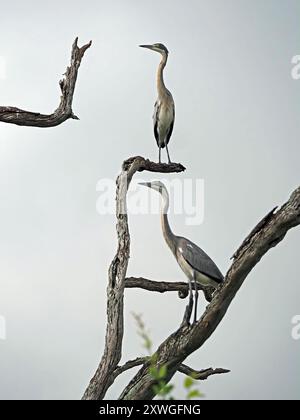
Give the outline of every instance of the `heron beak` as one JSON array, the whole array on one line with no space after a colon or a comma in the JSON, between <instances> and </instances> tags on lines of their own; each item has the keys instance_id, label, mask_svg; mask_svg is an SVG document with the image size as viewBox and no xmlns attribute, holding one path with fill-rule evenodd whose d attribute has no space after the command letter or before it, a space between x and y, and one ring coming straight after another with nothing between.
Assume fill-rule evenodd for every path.
<instances>
[{"instance_id":1,"label":"heron beak","mask_svg":"<svg viewBox=\"0 0 300 420\"><path fill-rule=\"evenodd\" d=\"M153 46L151 45L139 45L139 47L146 48L152 50L153 50Z\"/></svg>"}]
</instances>

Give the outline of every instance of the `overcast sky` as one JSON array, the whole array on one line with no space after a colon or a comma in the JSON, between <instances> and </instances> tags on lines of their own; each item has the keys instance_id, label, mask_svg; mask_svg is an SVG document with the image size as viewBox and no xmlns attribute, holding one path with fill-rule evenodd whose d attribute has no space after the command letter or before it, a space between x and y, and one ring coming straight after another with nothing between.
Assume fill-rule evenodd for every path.
<instances>
[{"instance_id":1,"label":"overcast sky","mask_svg":"<svg viewBox=\"0 0 300 420\"><path fill-rule=\"evenodd\" d=\"M187 167L186 174L163 176L168 179L204 180L204 223L192 226L186 223L186 214L170 214L170 222L175 233L190 238L212 256L224 274L228 268L231 256L252 227L273 207L284 202L299 184L300 82L291 77L292 57L300 53L300 0L174 0L54 1L46 3L35 1L5 3L1 0L0 105L10 105L50 114L56 107L59 99L58 81L69 62L71 44L78 34L80 43L94 40L82 61L73 106L81 121L71 120L56 128L40 129L0 124L0 316L6 327L6 340L0 339L0 398L53 399L80 398L96 368L102 352L105 332L107 269L116 249L115 219L113 215L99 215L95 209L99 194L95 187L101 179L115 179L125 158L139 154L156 160L158 152L152 132L152 110L156 95L155 74L159 59L158 54L137 48L140 43L164 42L170 52L164 79L176 102L176 121L170 145L171 158ZM291 318L300 312L299 252L300 230L292 230L280 245L268 253L248 277L217 330L204 346L186 360L193 368L221 367L231 369L231 374L212 377L199 385L206 398L299 398L300 381L299 342L291 338ZM178 327L186 305L176 294L158 295L130 289L125 297L125 332L123 361L144 354L131 312L141 313L156 346ZM158 216L154 214L130 215L132 246L128 274L163 280L183 280L184 276L163 240ZM119 378L107 396L116 399L133 371ZM182 375L177 373L175 396L183 398ZM152 180L154 175L143 173L143 179ZM205 301L201 296L199 308L204 309Z\"/></svg>"}]
</instances>

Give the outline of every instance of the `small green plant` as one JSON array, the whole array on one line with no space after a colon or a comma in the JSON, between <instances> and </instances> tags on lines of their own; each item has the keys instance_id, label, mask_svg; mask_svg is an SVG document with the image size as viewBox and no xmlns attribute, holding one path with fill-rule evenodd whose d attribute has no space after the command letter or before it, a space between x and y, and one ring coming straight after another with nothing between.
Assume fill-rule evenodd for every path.
<instances>
[{"instance_id":1,"label":"small green plant","mask_svg":"<svg viewBox=\"0 0 300 420\"><path fill-rule=\"evenodd\" d=\"M184 387L186 390L187 394L186 399L189 400L195 398L200 398L204 396L197 388L197 384L194 378L190 376L187 376L184 381Z\"/></svg>"},{"instance_id":2,"label":"small green plant","mask_svg":"<svg viewBox=\"0 0 300 420\"><path fill-rule=\"evenodd\" d=\"M171 393L175 385L166 383L167 371L167 366L165 365L160 366L159 368L154 365L153 365L149 367L149 372L153 378L153 379L157 380L155 385L153 385L153 390L157 396L158 396L165 400L166 399L174 399L171 395Z\"/></svg>"},{"instance_id":3,"label":"small green plant","mask_svg":"<svg viewBox=\"0 0 300 420\"><path fill-rule=\"evenodd\" d=\"M143 347L146 349L149 356L150 363L149 372L152 377L155 381L155 383L153 386L153 391L155 392L156 396L161 398L164 400L172 400L176 399L172 396L172 392L174 388L174 384L167 383L166 378L168 373L166 364L157 367L157 355L154 353L153 355L153 343L151 339L150 334L147 330L141 314L132 313L135 320L138 328L137 333L142 338L143 342ZM198 385L195 379L191 376L187 376L184 381L183 385L187 393L185 400L189 400L195 398L200 398L204 396L197 388Z\"/></svg>"},{"instance_id":4,"label":"small green plant","mask_svg":"<svg viewBox=\"0 0 300 420\"><path fill-rule=\"evenodd\" d=\"M174 399L171 395L174 385L166 383L167 371L167 366L163 365L158 367L156 365L157 360L152 348L153 344L150 335L149 331L146 330L146 327L142 319L142 315L133 313L132 314L137 324L138 329L137 331L138 335L142 338L143 342L143 347L146 349L150 359L150 363L149 372L152 377L155 381L155 383L153 386L153 390L157 396L163 399Z\"/></svg>"},{"instance_id":5,"label":"small green plant","mask_svg":"<svg viewBox=\"0 0 300 420\"><path fill-rule=\"evenodd\" d=\"M143 346L147 351L150 356L152 352L152 344L153 346L152 340L151 340L149 331L147 331L144 323L142 319L142 315L141 314L137 314L132 312L132 315L136 322L138 328L137 332L140 337L142 338L143 342Z\"/></svg>"}]
</instances>

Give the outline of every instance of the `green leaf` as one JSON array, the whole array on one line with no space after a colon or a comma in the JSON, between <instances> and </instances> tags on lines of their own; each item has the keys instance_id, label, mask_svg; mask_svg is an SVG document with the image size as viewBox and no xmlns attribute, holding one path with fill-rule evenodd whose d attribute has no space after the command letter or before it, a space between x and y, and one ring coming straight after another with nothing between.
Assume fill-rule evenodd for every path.
<instances>
[{"instance_id":1,"label":"green leaf","mask_svg":"<svg viewBox=\"0 0 300 420\"><path fill-rule=\"evenodd\" d=\"M187 376L184 381L184 386L187 390L188 389L194 384L194 379L192 377L188 376Z\"/></svg>"},{"instance_id":2,"label":"green leaf","mask_svg":"<svg viewBox=\"0 0 300 420\"><path fill-rule=\"evenodd\" d=\"M164 396L165 394L164 390L165 386L165 382L163 381L159 381L157 384L153 385L153 387L152 388L156 395Z\"/></svg>"},{"instance_id":3,"label":"green leaf","mask_svg":"<svg viewBox=\"0 0 300 420\"><path fill-rule=\"evenodd\" d=\"M151 352L152 345L152 341L148 338L150 337L146 337L145 336L144 341L145 339L144 346L149 353Z\"/></svg>"},{"instance_id":4,"label":"green leaf","mask_svg":"<svg viewBox=\"0 0 300 420\"><path fill-rule=\"evenodd\" d=\"M150 366L149 368L149 372L151 376L155 379L159 379L159 374L158 369L154 366Z\"/></svg>"},{"instance_id":5,"label":"green leaf","mask_svg":"<svg viewBox=\"0 0 300 420\"><path fill-rule=\"evenodd\" d=\"M164 388L165 388L166 384L163 380L159 380L158 385L160 388L160 392L163 392Z\"/></svg>"},{"instance_id":6,"label":"green leaf","mask_svg":"<svg viewBox=\"0 0 300 420\"><path fill-rule=\"evenodd\" d=\"M158 373L158 377L161 379L165 378L167 374L167 366L165 365L163 365L159 368Z\"/></svg>"},{"instance_id":7,"label":"green leaf","mask_svg":"<svg viewBox=\"0 0 300 420\"><path fill-rule=\"evenodd\" d=\"M153 385L152 390L153 388L153 392L157 395L159 395L160 391L160 387L157 385Z\"/></svg>"},{"instance_id":8,"label":"green leaf","mask_svg":"<svg viewBox=\"0 0 300 420\"><path fill-rule=\"evenodd\" d=\"M151 357L151 364L154 365L156 363L157 359L157 355L155 352Z\"/></svg>"},{"instance_id":9,"label":"green leaf","mask_svg":"<svg viewBox=\"0 0 300 420\"><path fill-rule=\"evenodd\" d=\"M167 384L166 386L165 384L164 391L166 395L168 394L173 390L174 386L171 384Z\"/></svg>"},{"instance_id":10,"label":"green leaf","mask_svg":"<svg viewBox=\"0 0 300 420\"><path fill-rule=\"evenodd\" d=\"M188 393L187 398L188 399L197 398L198 396L198 398L203 396L199 390L195 389L193 390L192 390Z\"/></svg>"}]
</instances>

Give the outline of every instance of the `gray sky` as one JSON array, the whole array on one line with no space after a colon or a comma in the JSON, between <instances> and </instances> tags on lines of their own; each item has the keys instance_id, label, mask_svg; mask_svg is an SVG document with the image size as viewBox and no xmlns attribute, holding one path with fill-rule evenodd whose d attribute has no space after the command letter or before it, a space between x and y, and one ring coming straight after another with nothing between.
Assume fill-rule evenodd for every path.
<instances>
[{"instance_id":1,"label":"gray sky","mask_svg":"<svg viewBox=\"0 0 300 420\"><path fill-rule=\"evenodd\" d=\"M58 80L68 63L72 41L78 35L81 43L94 40L82 63L74 100L74 112L81 118L52 129L36 129L0 124L0 274L1 280L0 315L6 319L7 340L0 340L0 398L79 399L99 362L104 343L107 269L116 249L115 220L111 215L101 216L96 212L97 182L103 178L115 178L124 159L139 154L157 160L157 149L152 132L152 109L155 99L155 73L159 58L156 54L136 47L142 43L164 42L171 53L164 78L176 102L176 123L170 145L171 157L188 167L182 178L205 180L205 219L201 226L187 226L184 214L169 216L174 233L188 237L206 250L225 274L230 257L252 227L273 207L284 202L299 183L300 123L299 116L300 82L291 78L291 58L300 53L299 36L300 4L298 0L212 0L92 1L88 2L70 1L45 3L29 0L2 4L0 17L1 37L0 63L5 63L6 77L0 77L0 103L46 113L54 111L59 99ZM187 360L193 368L220 367L231 369L231 374L211 378L199 386L207 398L299 398L300 378L299 354L300 342L291 339L292 317L300 313L299 296L299 230L294 230L262 260L249 276L214 335L203 347ZM183 314L185 302L178 299L176 294L158 295L136 290L126 291L125 308L126 315L123 361L144 353L130 311L142 313L156 346L177 327ZM184 278L162 237L158 215L130 215L132 248L128 274L167 280L180 280ZM120 377L107 396L115 399L133 372ZM175 377L176 397L182 397L182 375ZM200 305L203 310L206 302L201 297Z\"/></svg>"}]
</instances>

